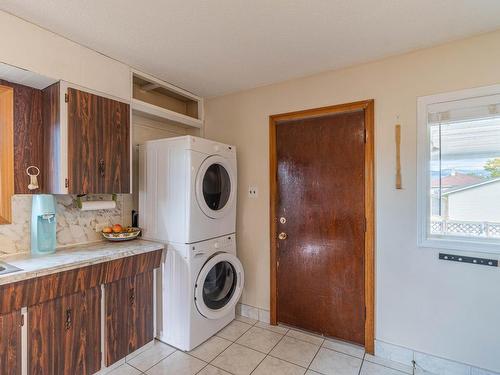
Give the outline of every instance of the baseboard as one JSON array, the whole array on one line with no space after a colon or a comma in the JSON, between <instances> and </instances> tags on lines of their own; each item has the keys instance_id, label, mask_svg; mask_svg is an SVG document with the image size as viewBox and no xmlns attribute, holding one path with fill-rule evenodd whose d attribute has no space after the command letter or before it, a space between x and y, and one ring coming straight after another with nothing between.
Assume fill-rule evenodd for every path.
<instances>
[{"instance_id":1,"label":"baseboard","mask_svg":"<svg viewBox=\"0 0 500 375\"><path fill-rule=\"evenodd\" d=\"M454 375L500 375L500 373L489 370L479 368L463 363L435 356L410 349L379 340L375 340L375 356L403 364L412 367L414 362L416 369L415 374Z\"/></svg>"},{"instance_id":2,"label":"baseboard","mask_svg":"<svg viewBox=\"0 0 500 375\"><path fill-rule=\"evenodd\" d=\"M470 365L442 358L378 340L375 340L375 356L384 359L400 363L406 366L412 367L415 360L416 369L415 374L439 375L500 375L500 373L475 367ZM239 303L236 308L236 313L242 316L267 323L270 323L270 311Z\"/></svg>"},{"instance_id":3,"label":"baseboard","mask_svg":"<svg viewBox=\"0 0 500 375\"><path fill-rule=\"evenodd\" d=\"M252 319L260 321L267 323L270 323L270 311L251 306L249 305L238 303L236 307L236 313L239 315Z\"/></svg>"}]
</instances>

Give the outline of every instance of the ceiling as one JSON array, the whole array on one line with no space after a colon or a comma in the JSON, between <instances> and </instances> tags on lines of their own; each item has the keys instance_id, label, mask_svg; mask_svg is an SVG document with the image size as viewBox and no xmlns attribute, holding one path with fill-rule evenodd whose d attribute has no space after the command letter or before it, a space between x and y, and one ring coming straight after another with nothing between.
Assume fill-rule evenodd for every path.
<instances>
[{"instance_id":1,"label":"ceiling","mask_svg":"<svg viewBox=\"0 0 500 375\"><path fill-rule=\"evenodd\" d=\"M361 63L500 28L500 1L496 0L208 0L156 0L144 1L122 0L0 0L0 8L97 51L200 95L211 97Z\"/></svg>"}]
</instances>

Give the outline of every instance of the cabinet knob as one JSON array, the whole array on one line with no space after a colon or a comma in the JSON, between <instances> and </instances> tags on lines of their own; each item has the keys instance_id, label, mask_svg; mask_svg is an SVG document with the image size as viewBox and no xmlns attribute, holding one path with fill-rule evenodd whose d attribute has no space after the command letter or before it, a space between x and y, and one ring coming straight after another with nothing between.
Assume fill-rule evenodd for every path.
<instances>
[{"instance_id":1,"label":"cabinet knob","mask_svg":"<svg viewBox=\"0 0 500 375\"><path fill-rule=\"evenodd\" d=\"M105 175L105 163L104 159L100 159L98 165L99 173L101 177L104 177Z\"/></svg>"},{"instance_id":2,"label":"cabinet knob","mask_svg":"<svg viewBox=\"0 0 500 375\"><path fill-rule=\"evenodd\" d=\"M131 288L129 292L129 301L131 305L134 305L135 301L135 289L133 288Z\"/></svg>"},{"instance_id":3,"label":"cabinet knob","mask_svg":"<svg viewBox=\"0 0 500 375\"><path fill-rule=\"evenodd\" d=\"M65 329L68 330L71 328L72 324L72 311L71 309L67 309L66 312Z\"/></svg>"}]
</instances>

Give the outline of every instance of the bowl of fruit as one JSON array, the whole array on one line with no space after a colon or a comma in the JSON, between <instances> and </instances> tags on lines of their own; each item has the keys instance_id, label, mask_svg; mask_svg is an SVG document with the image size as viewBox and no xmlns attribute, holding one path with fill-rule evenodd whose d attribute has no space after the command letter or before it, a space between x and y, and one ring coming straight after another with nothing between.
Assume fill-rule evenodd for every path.
<instances>
[{"instance_id":1,"label":"bowl of fruit","mask_svg":"<svg viewBox=\"0 0 500 375\"><path fill-rule=\"evenodd\" d=\"M103 228L102 233L103 237L110 241L124 241L131 240L137 238L140 233L140 229L135 227L123 227L119 224L115 224L112 226Z\"/></svg>"}]
</instances>

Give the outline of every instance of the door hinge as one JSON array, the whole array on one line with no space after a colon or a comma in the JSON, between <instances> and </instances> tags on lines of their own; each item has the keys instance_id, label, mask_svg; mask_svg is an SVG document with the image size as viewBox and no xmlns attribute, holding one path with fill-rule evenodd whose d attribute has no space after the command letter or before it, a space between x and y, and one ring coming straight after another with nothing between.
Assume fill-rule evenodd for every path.
<instances>
[{"instance_id":1,"label":"door hinge","mask_svg":"<svg viewBox=\"0 0 500 375\"><path fill-rule=\"evenodd\" d=\"M23 327L25 323L25 315L23 314L21 314L21 319L20 326Z\"/></svg>"},{"instance_id":2,"label":"door hinge","mask_svg":"<svg viewBox=\"0 0 500 375\"><path fill-rule=\"evenodd\" d=\"M367 315L367 311L365 306L364 310L364 314L365 320L366 322Z\"/></svg>"},{"instance_id":3,"label":"door hinge","mask_svg":"<svg viewBox=\"0 0 500 375\"><path fill-rule=\"evenodd\" d=\"M65 93L65 102L68 103L69 101L69 97L67 93Z\"/></svg>"},{"instance_id":4,"label":"door hinge","mask_svg":"<svg viewBox=\"0 0 500 375\"><path fill-rule=\"evenodd\" d=\"M364 132L364 142L366 145L367 141L367 131L365 127Z\"/></svg>"},{"instance_id":5,"label":"door hinge","mask_svg":"<svg viewBox=\"0 0 500 375\"><path fill-rule=\"evenodd\" d=\"M367 230L367 220L365 216L364 221L364 231L366 234Z\"/></svg>"},{"instance_id":6,"label":"door hinge","mask_svg":"<svg viewBox=\"0 0 500 375\"><path fill-rule=\"evenodd\" d=\"M65 188L68 188L69 186L69 180L67 177L65 180Z\"/></svg>"}]
</instances>

